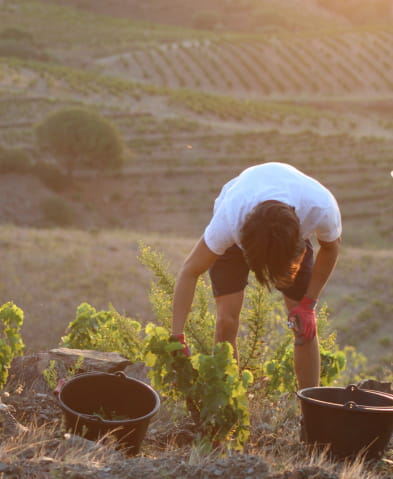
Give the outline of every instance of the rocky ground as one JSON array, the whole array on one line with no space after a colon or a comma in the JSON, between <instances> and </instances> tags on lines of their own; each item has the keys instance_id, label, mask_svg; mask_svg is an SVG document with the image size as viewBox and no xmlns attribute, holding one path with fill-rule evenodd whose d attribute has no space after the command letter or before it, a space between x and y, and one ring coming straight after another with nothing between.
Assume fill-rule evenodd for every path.
<instances>
[{"instance_id":1,"label":"rocky ground","mask_svg":"<svg viewBox=\"0 0 393 479\"><path fill-rule=\"evenodd\" d=\"M65 372L81 352L61 349L14 359L6 389L1 392L0 417L0 478L15 479L143 479L218 479L363 479L393 479L393 458L391 449L383 460L368 467L369 475L363 475L361 465L346 466L330 463L322 458L306 459L307 454L303 454L303 459L293 451L299 450L299 443L289 444L289 436L273 434L266 424L264 436L259 438L260 451L255 447L244 452L224 456L211 453L206 455L200 450L191 447L192 429L185 421L183 430L177 430L161 417L149 427L141 452L136 456L128 456L115 448L113 443L102 441L90 441L66 432L62 411L52 390L41 373L49 368L50 361L56 360L59 373ZM109 372L121 369L135 377L145 375L143 367L128 366L125 360L116 354L102 355L84 351L83 370L98 370ZM285 460L276 453L281 447L288 456ZM269 447L274 443L273 454L268 454Z\"/></svg>"}]
</instances>

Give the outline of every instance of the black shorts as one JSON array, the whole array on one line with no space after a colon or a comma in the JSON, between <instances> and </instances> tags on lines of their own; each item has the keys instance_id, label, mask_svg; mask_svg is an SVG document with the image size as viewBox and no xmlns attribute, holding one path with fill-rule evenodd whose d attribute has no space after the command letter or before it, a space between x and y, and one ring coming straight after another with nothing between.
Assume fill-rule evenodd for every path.
<instances>
[{"instance_id":1,"label":"black shorts","mask_svg":"<svg viewBox=\"0 0 393 479\"><path fill-rule=\"evenodd\" d=\"M241 249L236 245L231 246L233 247L228 248L224 254L220 256L209 270L212 286L214 297L235 293L243 290L246 286L248 282L249 267L246 262ZM277 288L287 297L298 302L305 294L309 284L313 267L313 249L310 241L306 239L306 251L299 270L292 285L288 288Z\"/></svg>"}]
</instances>

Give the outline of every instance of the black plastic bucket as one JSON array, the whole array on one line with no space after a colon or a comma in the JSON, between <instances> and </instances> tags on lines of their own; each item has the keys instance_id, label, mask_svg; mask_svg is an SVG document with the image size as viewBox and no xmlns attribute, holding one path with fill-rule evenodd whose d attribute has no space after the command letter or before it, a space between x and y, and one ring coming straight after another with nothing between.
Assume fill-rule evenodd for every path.
<instances>
[{"instance_id":1,"label":"black plastic bucket","mask_svg":"<svg viewBox=\"0 0 393 479\"><path fill-rule=\"evenodd\" d=\"M67 429L90 440L96 440L108 434L113 434L118 442L120 447L131 455L137 454L144 438L151 418L156 414L160 406L160 400L158 394L148 385L139 380L128 377L122 372L117 372L113 374L97 372L79 374L67 381L61 389L58 396L59 405L63 409Z\"/></svg>"},{"instance_id":2,"label":"black plastic bucket","mask_svg":"<svg viewBox=\"0 0 393 479\"><path fill-rule=\"evenodd\" d=\"M353 458L360 454L364 456L367 460L379 458L388 444L393 431L393 395L369 390L362 390L353 385L344 388L322 387L308 388L298 391L297 395L300 399L305 431L305 438L307 443L327 447L333 456L338 459Z\"/></svg>"}]
</instances>

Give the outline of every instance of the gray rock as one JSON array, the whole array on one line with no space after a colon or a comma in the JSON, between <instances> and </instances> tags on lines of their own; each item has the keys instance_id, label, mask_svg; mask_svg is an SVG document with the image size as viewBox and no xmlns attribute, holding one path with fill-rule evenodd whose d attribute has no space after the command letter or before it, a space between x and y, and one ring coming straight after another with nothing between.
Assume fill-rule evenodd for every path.
<instances>
[{"instance_id":1,"label":"gray rock","mask_svg":"<svg viewBox=\"0 0 393 479\"><path fill-rule=\"evenodd\" d=\"M120 354L115 352L103 352L91 350L87 350L63 348L56 348L49 351L50 360L62 361L66 368L71 368L80 357L84 359L79 372L96 371L111 373L125 369L131 362Z\"/></svg>"},{"instance_id":2,"label":"gray rock","mask_svg":"<svg viewBox=\"0 0 393 479\"><path fill-rule=\"evenodd\" d=\"M371 379L367 379L362 381L358 383L358 387L361 389L373 390L376 391L385 392L391 394L393 393L392 384L389 382L382 382Z\"/></svg>"}]
</instances>

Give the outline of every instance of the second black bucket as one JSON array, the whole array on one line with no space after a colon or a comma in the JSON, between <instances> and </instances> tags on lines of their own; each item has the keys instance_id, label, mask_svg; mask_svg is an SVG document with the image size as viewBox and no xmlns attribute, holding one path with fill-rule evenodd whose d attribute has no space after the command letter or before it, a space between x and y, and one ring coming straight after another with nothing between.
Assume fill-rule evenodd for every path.
<instances>
[{"instance_id":1,"label":"second black bucket","mask_svg":"<svg viewBox=\"0 0 393 479\"><path fill-rule=\"evenodd\" d=\"M159 411L160 401L158 394L148 385L136 379L128 377L122 371L113 374L97 372L79 374L67 381L59 392L58 398L59 404L65 414L66 427L76 434L91 440L97 440L108 433L114 435L122 449L131 455L138 454L151 418Z\"/></svg>"},{"instance_id":2,"label":"second black bucket","mask_svg":"<svg viewBox=\"0 0 393 479\"><path fill-rule=\"evenodd\" d=\"M375 391L358 389L356 385L351 385L346 388L320 387L302 389L297 394L300 399L307 442L319 446L328 447L333 456L338 459L355 458L359 453L367 459L376 459L381 456L389 441L393 431L393 395Z\"/></svg>"}]
</instances>

